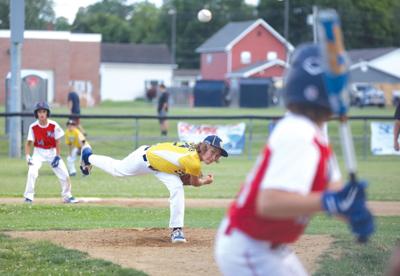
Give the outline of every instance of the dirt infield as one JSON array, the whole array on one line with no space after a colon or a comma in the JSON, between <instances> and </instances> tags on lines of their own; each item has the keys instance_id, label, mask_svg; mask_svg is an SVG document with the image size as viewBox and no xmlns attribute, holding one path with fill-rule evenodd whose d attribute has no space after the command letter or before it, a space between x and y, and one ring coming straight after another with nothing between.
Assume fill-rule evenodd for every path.
<instances>
[{"instance_id":1,"label":"dirt infield","mask_svg":"<svg viewBox=\"0 0 400 276\"><path fill-rule=\"evenodd\" d=\"M152 229L105 229L70 231L13 231L4 233L12 237L20 237L32 240L48 240L58 245L68 248L87 252L91 257L105 259L122 266L141 270L151 275L219 275L213 257L213 244L216 230L185 228L185 233L189 242L185 244L170 244L168 229ZM317 269L317 260L320 255L329 248L333 238L326 235L305 235L293 247L307 269L311 273ZM141 198L79 198L81 205L93 206L97 205L108 206L118 206L152 208L169 208L168 199ZM400 216L400 202L367 202L374 214L380 216ZM211 207L218 208L227 208L231 200L225 199L186 199L186 207L191 208ZM49 204L59 205L63 204L60 198L36 198L33 204ZM0 204L22 204L22 198L0 198Z\"/></svg>"},{"instance_id":2,"label":"dirt infield","mask_svg":"<svg viewBox=\"0 0 400 276\"><path fill-rule=\"evenodd\" d=\"M132 207L155 208L169 207L169 203L167 198L77 198L80 200L80 204L91 205L119 206ZM400 202L396 201L369 201L368 204L374 214L378 216L400 216ZM227 208L232 200L230 199L185 199L185 204L187 208ZM63 204L61 198L36 198L33 204ZM23 199L19 198L0 198L0 204L14 204L23 203Z\"/></svg>"},{"instance_id":3,"label":"dirt infield","mask_svg":"<svg viewBox=\"0 0 400 276\"><path fill-rule=\"evenodd\" d=\"M185 229L188 243L184 244L173 244L169 242L168 230L164 229L105 229L74 231L34 231L6 232L6 234L14 238L19 237L34 240L48 240L63 247L87 252L91 257L105 259L122 266L141 270L151 275L173 275L177 276L184 275L219 275L218 271L213 258L213 243L215 235L215 230L205 229L194 229L189 228ZM324 235L305 235L293 248L296 252L309 272L313 272L317 267L317 259L329 246L333 239L328 236Z\"/></svg>"}]
</instances>

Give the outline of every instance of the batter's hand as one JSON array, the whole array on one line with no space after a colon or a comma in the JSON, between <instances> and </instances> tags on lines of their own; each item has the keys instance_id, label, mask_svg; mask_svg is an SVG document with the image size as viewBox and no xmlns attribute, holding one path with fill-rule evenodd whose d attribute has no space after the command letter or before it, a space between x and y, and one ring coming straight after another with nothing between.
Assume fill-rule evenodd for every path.
<instances>
[{"instance_id":1,"label":"batter's hand","mask_svg":"<svg viewBox=\"0 0 400 276\"><path fill-rule=\"evenodd\" d=\"M350 182L345 185L342 190L336 192L328 191L324 193L321 200L323 209L330 215L342 215L349 216L350 214L362 209L367 207L365 207L366 198L365 191L367 184L365 181L357 181L357 183L352 183Z\"/></svg>"},{"instance_id":2,"label":"batter's hand","mask_svg":"<svg viewBox=\"0 0 400 276\"><path fill-rule=\"evenodd\" d=\"M374 219L372 215L367 208L364 208L357 212L351 215L350 214L349 220L351 229L353 233L356 237L358 242L363 243L367 242L370 236L374 233L375 229Z\"/></svg>"},{"instance_id":3,"label":"batter's hand","mask_svg":"<svg viewBox=\"0 0 400 276\"><path fill-rule=\"evenodd\" d=\"M347 183L343 189L337 192L325 192L322 197L322 204L323 208L328 214L343 215L349 222L351 229L359 242L366 242L370 236L374 233L375 229L374 220L366 205L366 195L365 191L367 183L363 181L357 181L357 183L351 182Z\"/></svg>"}]
</instances>

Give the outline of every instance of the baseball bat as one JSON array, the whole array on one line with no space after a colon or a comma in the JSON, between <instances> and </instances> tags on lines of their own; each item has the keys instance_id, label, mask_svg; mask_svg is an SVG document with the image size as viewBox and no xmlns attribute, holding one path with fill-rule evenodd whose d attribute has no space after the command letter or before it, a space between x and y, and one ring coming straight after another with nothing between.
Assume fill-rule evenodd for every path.
<instances>
[{"instance_id":1,"label":"baseball bat","mask_svg":"<svg viewBox=\"0 0 400 276\"><path fill-rule=\"evenodd\" d=\"M351 184L357 185L357 179L356 175L357 167L353 142L352 137L351 130L348 124L346 99L344 98L349 94L346 92L349 72L349 61L344 47L340 21L339 17L335 10L329 9L320 12L318 16L319 24L319 41L322 52L324 69L324 77L325 83L329 96L329 100L334 113L338 115L339 119L339 130L341 142L346 168L348 172ZM362 236L358 236L358 242L363 243L367 242L369 238Z\"/></svg>"},{"instance_id":2,"label":"baseball bat","mask_svg":"<svg viewBox=\"0 0 400 276\"><path fill-rule=\"evenodd\" d=\"M346 97L348 94L346 90L347 89L349 61L344 47L342 34L339 17L335 10L330 9L320 11L318 16L319 26L319 41L323 58L325 84L328 91L330 103L334 113L338 115L340 124L339 125L340 138L347 171L348 171L351 183L357 183L356 176L357 167L351 130L348 124L347 115Z\"/></svg>"}]
</instances>

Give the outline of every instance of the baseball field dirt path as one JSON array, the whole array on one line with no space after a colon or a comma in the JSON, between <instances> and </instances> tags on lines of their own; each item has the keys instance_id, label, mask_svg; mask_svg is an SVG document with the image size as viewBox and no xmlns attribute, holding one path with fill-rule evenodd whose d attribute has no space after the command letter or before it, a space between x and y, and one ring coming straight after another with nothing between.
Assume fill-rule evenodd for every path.
<instances>
[{"instance_id":1,"label":"baseball field dirt path","mask_svg":"<svg viewBox=\"0 0 400 276\"><path fill-rule=\"evenodd\" d=\"M186 275L219 275L216 265L213 259L213 245L216 229L203 229L185 228L185 233L189 242L185 244L170 244L168 229L150 228L152 229L102 229L67 231L9 231L4 233L14 238L18 237L33 240L47 240L55 244L71 249L75 249L88 253L90 257L105 259L122 266L141 270L150 275L160 276L169 275L181 276ZM312 273L318 268L318 257L328 249L333 239L327 235L305 235L292 247L296 252L308 271ZM133 207L161 208L168 207L168 199L164 198L79 198L81 205L103 205ZM376 216L400 216L400 202L376 202L372 201L368 203ZM191 208L211 207L218 208L227 208L232 200L226 199L186 199L186 207ZM52 204L56 205L63 204L60 198L36 198L33 204ZM21 198L0 198L0 204L23 204Z\"/></svg>"},{"instance_id":2,"label":"baseball field dirt path","mask_svg":"<svg viewBox=\"0 0 400 276\"><path fill-rule=\"evenodd\" d=\"M169 203L167 198L77 198L80 200L80 204L97 205L123 206L128 207L142 207L146 208L148 207L161 208L168 207ZM369 201L368 204L374 214L378 216L400 216L400 202L396 201ZM185 204L187 208L227 208L232 200L230 199L185 199ZM36 198L33 204L63 204L61 198ZM0 198L0 204L14 204L23 203L22 198Z\"/></svg>"},{"instance_id":3,"label":"baseball field dirt path","mask_svg":"<svg viewBox=\"0 0 400 276\"><path fill-rule=\"evenodd\" d=\"M168 276L173 275L178 276L191 275L202 276L219 275L213 256L213 244L216 230L187 228L185 231L189 241L184 244L174 244L170 243L167 229L105 229L70 231L32 231L4 232L14 238L25 238L31 240L46 240L66 248L87 252L90 257L105 259L122 266L141 270L150 275L159 276ZM325 235L306 235L292 247L296 252L308 271L312 273L317 269L317 260L320 255L329 248L332 238Z\"/></svg>"}]
</instances>

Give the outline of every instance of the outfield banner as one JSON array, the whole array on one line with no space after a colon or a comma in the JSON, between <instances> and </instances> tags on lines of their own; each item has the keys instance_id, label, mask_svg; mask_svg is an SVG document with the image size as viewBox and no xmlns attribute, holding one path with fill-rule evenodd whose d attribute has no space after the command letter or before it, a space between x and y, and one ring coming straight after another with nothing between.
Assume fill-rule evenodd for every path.
<instances>
[{"instance_id":1,"label":"outfield banner","mask_svg":"<svg viewBox=\"0 0 400 276\"><path fill-rule=\"evenodd\" d=\"M393 123L377 122L371 122L371 150L372 154L377 155L400 155L400 152L395 151L393 145L393 132L394 130Z\"/></svg>"},{"instance_id":2,"label":"outfield banner","mask_svg":"<svg viewBox=\"0 0 400 276\"><path fill-rule=\"evenodd\" d=\"M242 154L244 149L245 143L245 124L244 122L233 125L195 125L184 122L178 122L178 136L181 141L197 143L202 141L206 136L211 135L218 135L222 139L224 148L229 154Z\"/></svg>"}]
</instances>

